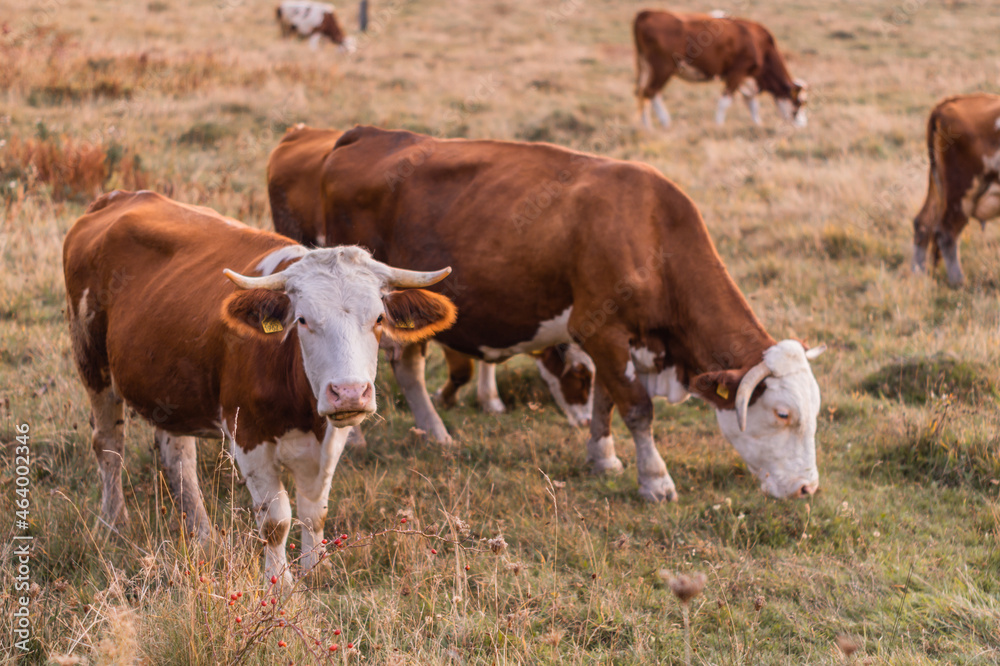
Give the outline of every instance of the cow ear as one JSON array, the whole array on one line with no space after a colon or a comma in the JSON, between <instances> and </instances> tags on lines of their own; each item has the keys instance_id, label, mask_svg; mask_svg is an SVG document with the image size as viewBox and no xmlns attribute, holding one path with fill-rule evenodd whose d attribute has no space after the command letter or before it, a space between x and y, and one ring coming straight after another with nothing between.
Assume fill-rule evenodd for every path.
<instances>
[{"instance_id":1,"label":"cow ear","mask_svg":"<svg viewBox=\"0 0 1000 666\"><path fill-rule=\"evenodd\" d=\"M449 298L420 288L389 292L383 298L386 316L383 326L383 332L393 340L402 343L413 343L427 339L452 326L457 318L457 308Z\"/></svg>"},{"instance_id":2,"label":"cow ear","mask_svg":"<svg viewBox=\"0 0 1000 666\"><path fill-rule=\"evenodd\" d=\"M282 339L290 324L291 312L291 302L285 293L265 289L237 290L223 302L221 315L226 325L237 330L255 333L262 337Z\"/></svg>"},{"instance_id":3,"label":"cow ear","mask_svg":"<svg viewBox=\"0 0 1000 666\"><path fill-rule=\"evenodd\" d=\"M732 370L712 371L695 376L690 383L689 390L708 402L712 403L717 409L735 409L735 400L738 387L746 372L742 370Z\"/></svg>"}]
</instances>

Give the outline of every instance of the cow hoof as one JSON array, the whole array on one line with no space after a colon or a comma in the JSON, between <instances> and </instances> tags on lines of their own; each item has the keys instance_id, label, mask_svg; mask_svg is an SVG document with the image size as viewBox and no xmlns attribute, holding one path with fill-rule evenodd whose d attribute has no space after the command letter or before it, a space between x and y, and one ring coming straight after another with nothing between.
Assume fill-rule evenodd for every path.
<instances>
[{"instance_id":1,"label":"cow hoof","mask_svg":"<svg viewBox=\"0 0 1000 666\"><path fill-rule=\"evenodd\" d=\"M617 456L610 456L610 457L592 460L592 473L596 475L618 475L622 473L625 467Z\"/></svg>"},{"instance_id":2,"label":"cow hoof","mask_svg":"<svg viewBox=\"0 0 1000 666\"><path fill-rule=\"evenodd\" d=\"M485 413L494 414L503 414L506 410L504 404L498 399L491 399L481 403L481 408Z\"/></svg>"},{"instance_id":3,"label":"cow hoof","mask_svg":"<svg viewBox=\"0 0 1000 666\"><path fill-rule=\"evenodd\" d=\"M668 476L650 479L640 480L639 491L640 496L645 500L653 502L658 502L667 501L672 502L677 501L678 497L674 484Z\"/></svg>"}]
</instances>

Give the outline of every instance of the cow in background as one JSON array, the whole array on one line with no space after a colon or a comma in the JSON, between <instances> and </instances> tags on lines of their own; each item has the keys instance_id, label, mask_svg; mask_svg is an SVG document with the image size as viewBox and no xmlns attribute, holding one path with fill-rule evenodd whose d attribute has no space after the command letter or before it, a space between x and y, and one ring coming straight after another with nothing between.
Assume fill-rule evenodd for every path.
<instances>
[{"instance_id":1,"label":"cow in background","mask_svg":"<svg viewBox=\"0 0 1000 666\"><path fill-rule=\"evenodd\" d=\"M345 34L337 18L334 5L306 0L287 0L279 5L276 10L276 17L284 37L296 34L304 38L309 38L311 48L316 51L322 38L326 37L344 52L351 53L356 50L355 40Z\"/></svg>"},{"instance_id":2,"label":"cow in background","mask_svg":"<svg viewBox=\"0 0 1000 666\"><path fill-rule=\"evenodd\" d=\"M650 127L648 108L650 102L663 128L670 125L670 115L662 102L662 90L673 75L692 82L704 82L719 78L725 83L716 111L716 123L721 125L736 93L740 93L747 102L754 124L760 124L758 93L767 92L773 96L782 118L800 127L806 125L806 84L791 77L771 33L763 26L752 21L718 15L686 14L645 10L636 15L633 28L636 51L637 73L636 93L641 121L646 128Z\"/></svg>"},{"instance_id":3,"label":"cow in background","mask_svg":"<svg viewBox=\"0 0 1000 666\"><path fill-rule=\"evenodd\" d=\"M925 273L929 248L933 256L933 267L943 256L949 282L952 286L960 286L965 280L960 261L958 239L970 218L976 219L985 227L985 222L1000 216L1000 96L980 93L946 98L936 105L930 115L927 128L927 146L930 163L928 189L923 207L913 221L914 231L913 269L917 273Z\"/></svg>"},{"instance_id":4,"label":"cow in background","mask_svg":"<svg viewBox=\"0 0 1000 666\"><path fill-rule=\"evenodd\" d=\"M618 409L634 440L640 496L653 501L676 499L678 492L652 436L653 396L680 403L692 393L714 406L720 428L768 494L778 497L807 497L817 490L816 434L821 395L809 363L823 348L807 349L797 340L776 341L765 330L721 261L697 207L679 188L650 166L571 151L551 144L435 138L415 133L359 126L342 134L324 161L321 188L327 242L357 242L393 264L420 270L444 261L455 269L445 291L459 309L455 325L435 338L455 351L494 363L564 343L578 343L597 368L587 454L595 472L621 472L610 426L613 410ZM426 393L424 346L407 343L393 369L421 431L448 436Z\"/></svg>"}]
</instances>

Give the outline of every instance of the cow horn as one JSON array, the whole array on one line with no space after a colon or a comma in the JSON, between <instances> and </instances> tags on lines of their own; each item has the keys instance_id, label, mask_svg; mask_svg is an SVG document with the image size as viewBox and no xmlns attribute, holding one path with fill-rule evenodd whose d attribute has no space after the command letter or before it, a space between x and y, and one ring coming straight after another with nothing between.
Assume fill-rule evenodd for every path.
<instances>
[{"instance_id":1,"label":"cow horn","mask_svg":"<svg viewBox=\"0 0 1000 666\"><path fill-rule=\"evenodd\" d=\"M827 348L826 344L822 344L820 345L809 349L805 351L805 355L808 360L813 360L819 357Z\"/></svg>"},{"instance_id":2,"label":"cow horn","mask_svg":"<svg viewBox=\"0 0 1000 666\"><path fill-rule=\"evenodd\" d=\"M387 273L387 281L391 286L399 288L419 288L429 286L438 283L450 274L452 270L450 266L437 271L414 271L383 265L384 269Z\"/></svg>"},{"instance_id":3,"label":"cow horn","mask_svg":"<svg viewBox=\"0 0 1000 666\"><path fill-rule=\"evenodd\" d=\"M735 403L739 426L741 431L746 431L747 412L750 400L756 388L764 379L772 374L770 369L763 361L750 369L740 382L737 392Z\"/></svg>"},{"instance_id":4,"label":"cow horn","mask_svg":"<svg viewBox=\"0 0 1000 666\"><path fill-rule=\"evenodd\" d=\"M224 275L239 287L243 289L253 289L258 288L279 291L285 287L286 279L281 272L275 273L271 275L259 277L247 277L229 269L223 269Z\"/></svg>"}]
</instances>

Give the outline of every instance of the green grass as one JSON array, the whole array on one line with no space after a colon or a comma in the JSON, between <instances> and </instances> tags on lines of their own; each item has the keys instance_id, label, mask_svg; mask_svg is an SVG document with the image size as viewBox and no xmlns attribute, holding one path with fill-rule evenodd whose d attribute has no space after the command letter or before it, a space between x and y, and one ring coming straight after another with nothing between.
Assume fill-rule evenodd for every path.
<instances>
[{"instance_id":1,"label":"green grass","mask_svg":"<svg viewBox=\"0 0 1000 666\"><path fill-rule=\"evenodd\" d=\"M59 199L27 169L0 173L0 439L0 514L14 516L14 425L32 425L33 649L23 664L71 654L93 663L359 663L387 664L522 663L658 664L683 662L681 611L666 582L671 572L705 572L709 583L690 606L695 664L842 664L836 637L854 637L858 664L1000 663L1000 481L998 387L1000 380L1000 224L966 229L961 240L967 287L951 291L940 272L928 279L909 274L911 223L926 188L925 120L936 98L996 86L1000 8L980 3L920 3L897 25L890 4L786 0L739 9L769 26L788 54L790 69L811 83L810 127L791 133L779 127L772 102L762 98L762 127L753 127L745 107L734 105L724 128L711 122L720 86L671 82L664 97L676 123L669 132L644 133L636 129L630 20L643 5L604 1L544 6L522 0L407 3L378 15L378 27L353 58L278 37L271 4L149 2L115 9L87 0L37 15L0 0L11 29L0 38L0 139L66 137L110 148L109 159L135 155L150 187L265 228L270 224L264 177L266 158L286 127L299 123L345 128L362 122L456 136L543 140L652 164L695 199L731 272L772 335L829 344L814 368L824 396L817 442L822 491L806 503L769 500L718 431L714 415L703 403L657 404L654 434L681 495L676 505L649 505L638 499L633 449L619 420L614 429L627 470L622 477L593 478L585 465L585 433L567 427L529 359L515 359L497 372L507 415L478 413L471 388L443 418L458 442L447 451L421 441L386 364L379 369L380 417L367 426L368 449L345 454L331 492L327 534L349 533L352 546L331 556L329 570L281 603L287 616L259 616L261 553L252 536L249 496L217 440L201 442L200 473L210 513L232 545L211 559L188 551L159 473L149 426L132 417L127 427L127 528L116 536L98 525L99 491L89 432L89 406L72 364L64 318L60 243L87 198ZM320 659L279 617L340 650ZM3 567L3 618L14 612L13 568ZM444 358L434 350L427 380L433 390L445 380ZM17 658L7 629L0 634L0 655ZM499 533L510 546L496 555L484 543ZM385 532L406 515L411 533ZM265 630L263 643L246 644L253 628ZM10 537L0 547L4 562L13 562ZM245 594L232 608L225 599L236 590Z\"/></svg>"}]
</instances>

